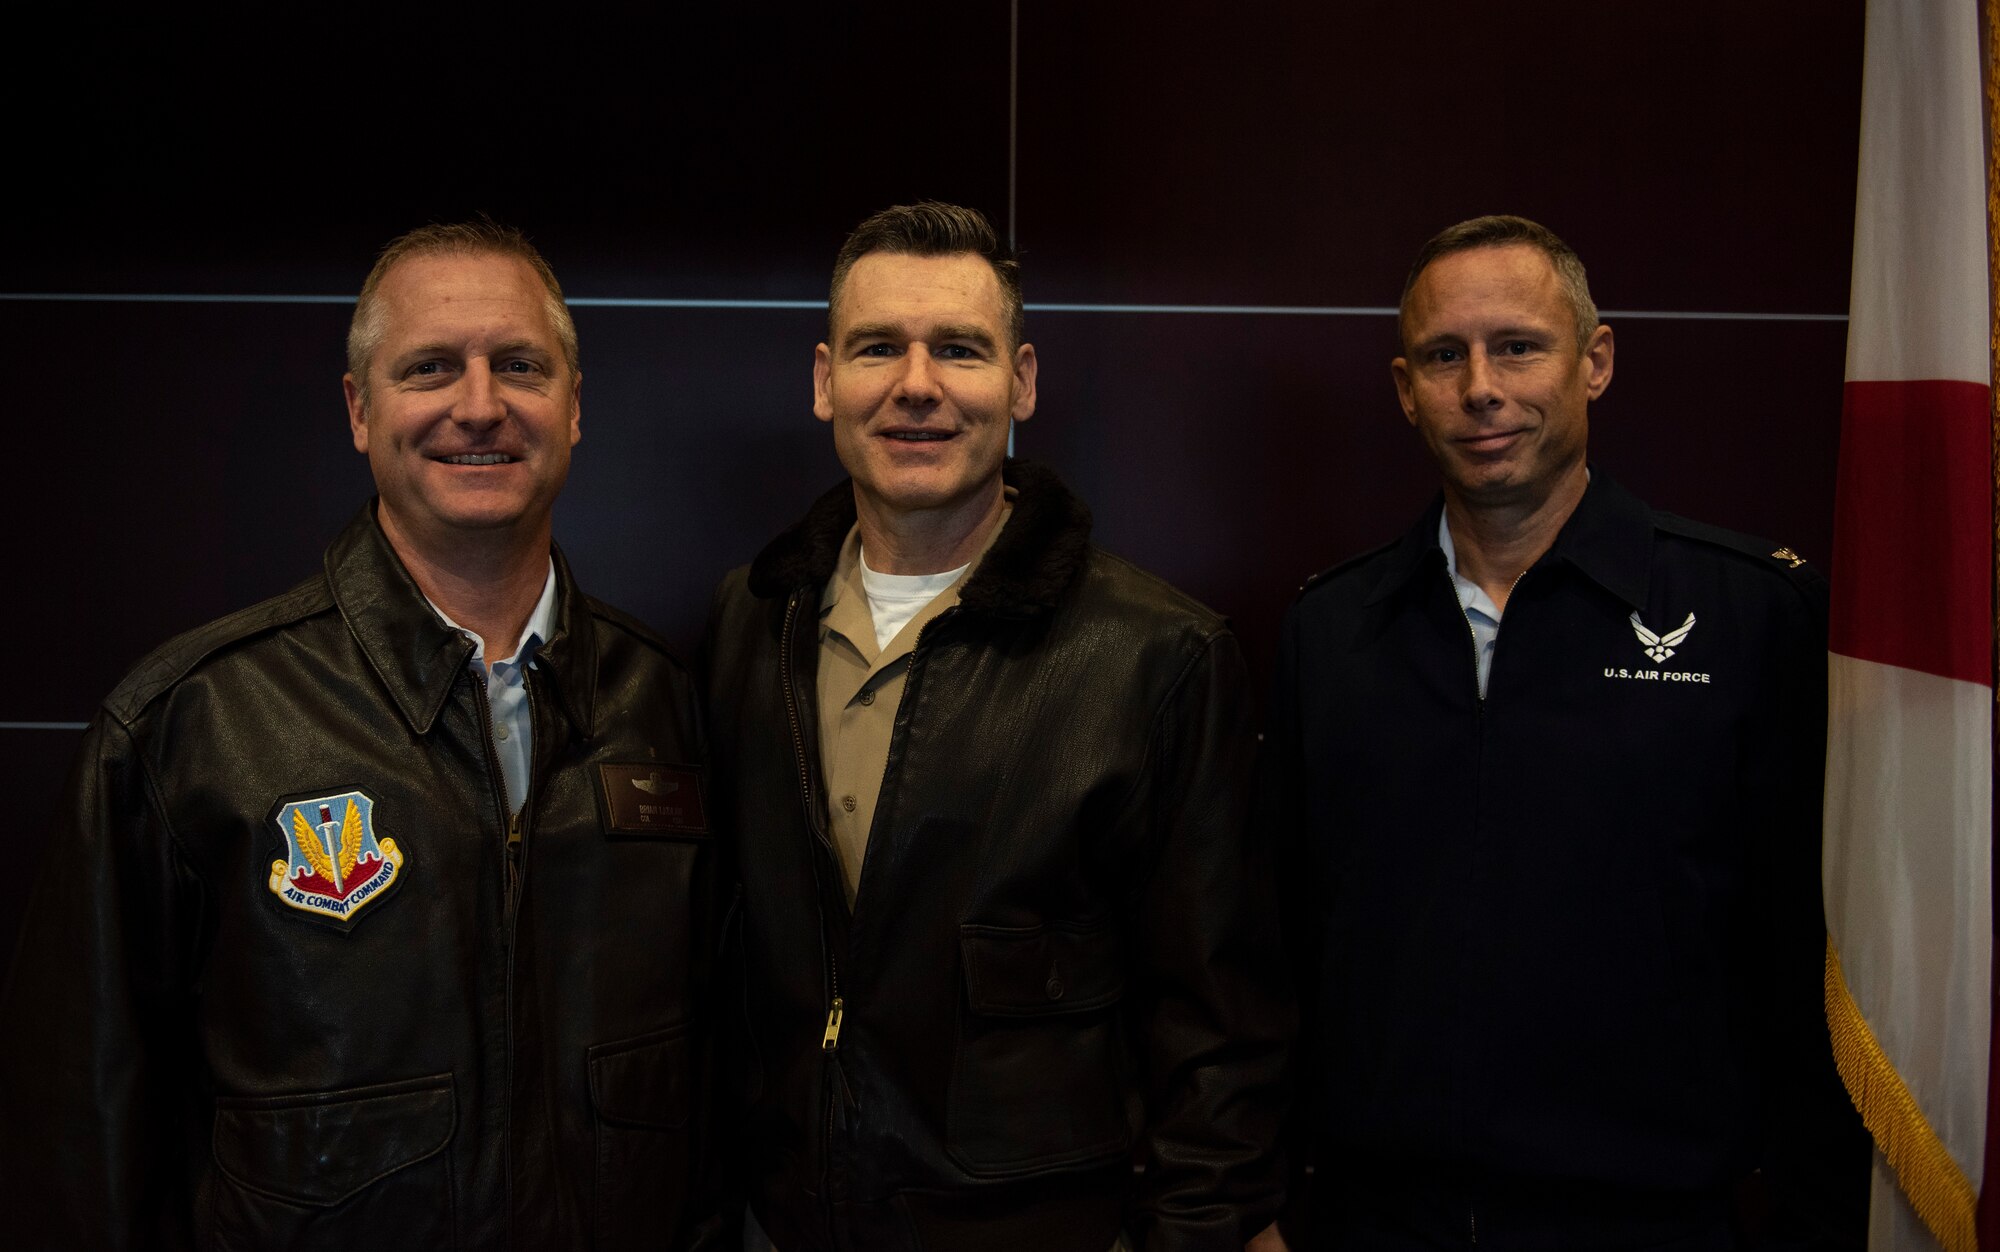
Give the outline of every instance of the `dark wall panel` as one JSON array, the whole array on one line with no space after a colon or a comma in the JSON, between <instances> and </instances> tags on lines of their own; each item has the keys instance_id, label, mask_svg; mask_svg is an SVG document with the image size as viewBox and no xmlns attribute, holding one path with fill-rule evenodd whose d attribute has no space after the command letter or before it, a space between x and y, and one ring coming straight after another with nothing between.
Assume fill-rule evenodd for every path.
<instances>
[{"instance_id":1,"label":"dark wall panel","mask_svg":"<svg viewBox=\"0 0 2000 1252\"><path fill-rule=\"evenodd\" d=\"M670 9L469 21L464 10L351 12L310 42L254 16L47 17L18 33L0 104L14 120L0 330L11 350L15 477L0 506L27 636L0 722L80 722L137 656L170 635L294 584L369 490L339 402L344 304L20 300L20 294L303 295L352 293L380 244L412 224L487 210L536 236L575 298L818 301L842 233L875 207L928 195L974 204L1018 231L1031 302L1389 306L1420 240L1453 219L1499 209L1543 217L1582 250L1607 309L1838 315L1845 306L1859 86L1860 4L1612 6L1568 0L1504 12L1369 1L1331 6L1021 2L1018 71L1010 70L1011 5L899 2L690 14ZM1390 317L1036 311L1028 323L1043 357L1041 412L1018 432L1021 452L1056 466L1095 506L1101 540L1233 615L1261 672L1284 604L1303 575L1400 532L1435 481L1393 402ZM583 306L584 434L556 528L587 586L692 648L713 586L838 475L826 430L809 415L809 357L824 320L817 309ZM1620 319L1618 380L1594 415L1596 461L1656 503L1826 555L1844 326L1836 322ZM75 731L0 729L0 800L12 815L0 854L24 867L43 845ZM0 957L18 926L19 891L0 894Z\"/></svg>"},{"instance_id":2,"label":"dark wall panel","mask_svg":"<svg viewBox=\"0 0 2000 1252\"><path fill-rule=\"evenodd\" d=\"M1042 299L1368 306L1394 303L1412 253L1436 229L1485 212L1516 212L1544 221L1581 251L1602 304L1627 308L1844 312L1854 189L1862 6L1794 0L1754 5L1520 5L1504 11L1380 0L1326 5L1271 5L1243 12L1118 0L1109 3L1028 5L1022 54L1021 141L1020 241L1035 260Z\"/></svg>"}]
</instances>

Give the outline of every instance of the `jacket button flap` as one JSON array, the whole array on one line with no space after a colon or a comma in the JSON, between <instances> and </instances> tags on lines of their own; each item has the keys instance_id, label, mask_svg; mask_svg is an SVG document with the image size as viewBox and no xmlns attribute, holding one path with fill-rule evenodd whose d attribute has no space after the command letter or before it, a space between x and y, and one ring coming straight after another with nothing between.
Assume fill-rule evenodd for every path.
<instances>
[{"instance_id":1,"label":"jacket button flap","mask_svg":"<svg viewBox=\"0 0 2000 1252\"><path fill-rule=\"evenodd\" d=\"M961 947L969 1004L974 1013L991 1016L1028 1016L1087 1012L1115 1002L1123 991L1124 973L1118 937L1106 927L1053 922L1038 926L1013 928L969 924L961 926Z\"/></svg>"},{"instance_id":2,"label":"jacket button flap","mask_svg":"<svg viewBox=\"0 0 2000 1252\"><path fill-rule=\"evenodd\" d=\"M310 1206L332 1206L353 1196L389 1175L434 1155L447 1146L455 1130L455 1096L450 1073L418 1079L297 1096L217 1099L212 1153L219 1169L240 1186L284 1200Z\"/></svg>"},{"instance_id":3,"label":"jacket button flap","mask_svg":"<svg viewBox=\"0 0 2000 1252\"><path fill-rule=\"evenodd\" d=\"M600 1118L608 1123L656 1129L678 1129L689 1119L691 1079L689 1073L691 1046L688 1027L685 1023L630 1039L591 1046L587 1054L592 1102Z\"/></svg>"}]
</instances>

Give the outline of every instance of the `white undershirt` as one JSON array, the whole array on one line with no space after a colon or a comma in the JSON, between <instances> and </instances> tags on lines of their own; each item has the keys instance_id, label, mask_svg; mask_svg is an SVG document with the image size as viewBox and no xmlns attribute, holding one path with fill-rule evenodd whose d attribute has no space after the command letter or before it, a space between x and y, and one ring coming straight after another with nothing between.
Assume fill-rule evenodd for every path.
<instances>
[{"instance_id":1,"label":"white undershirt","mask_svg":"<svg viewBox=\"0 0 2000 1252\"><path fill-rule=\"evenodd\" d=\"M873 621L878 650L886 647L919 612L960 578L970 566L970 562L953 570L926 575L896 575L879 573L869 568L864 547L860 554L860 570L862 583Z\"/></svg>"}]
</instances>

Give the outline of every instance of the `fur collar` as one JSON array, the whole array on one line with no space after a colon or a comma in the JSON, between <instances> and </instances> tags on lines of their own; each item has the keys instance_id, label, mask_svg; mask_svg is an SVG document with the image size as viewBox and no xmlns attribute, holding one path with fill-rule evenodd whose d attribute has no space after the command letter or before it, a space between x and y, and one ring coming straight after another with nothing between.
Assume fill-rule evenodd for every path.
<instances>
[{"instance_id":1,"label":"fur collar","mask_svg":"<svg viewBox=\"0 0 2000 1252\"><path fill-rule=\"evenodd\" d=\"M1033 463L1009 459L1003 469L1004 482L1018 491L1010 520L963 589L959 601L965 611L1005 617L1029 617L1052 607L1085 566L1091 520L1089 510L1051 471ZM778 536L753 562L748 580L751 591L763 599L784 595L799 587L822 585L835 569L841 545L856 519L851 480L844 480L817 500L802 520Z\"/></svg>"}]
</instances>

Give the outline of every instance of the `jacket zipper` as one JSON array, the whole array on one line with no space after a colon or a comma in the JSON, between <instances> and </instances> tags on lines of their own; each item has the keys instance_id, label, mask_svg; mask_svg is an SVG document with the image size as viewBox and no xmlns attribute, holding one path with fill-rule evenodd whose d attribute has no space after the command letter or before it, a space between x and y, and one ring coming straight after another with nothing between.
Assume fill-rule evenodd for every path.
<instances>
[{"instance_id":1,"label":"jacket zipper","mask_svg":"<svg viewBox=\"0 0 2000 1252\"><path fill-rule=\"evenodd\" d=\"M1458 603L1467 628L1472 651L1474 684L1478 701L1475 707L1482 724L1482 740L1480 747L1483 752L1483 714L1487 696L1480 683L1479 674L1480 648L1477 632L1471 623L1469 610L1459 596L1455 573L1447 562L1446 574L1454 599ZM1468 1244L1474 1247L1478 1246L1477 1206L1468 1203ZM1516 589L1527 571L1523 569L1510 584L1507 598L1511 604ZM1497 641L1500 623L1496 623L1495 636L1495 649L1497 662Z\"/></svg>"},{"instance_id":2,"label":"jacket zipper","mask_svg":"<svg viewBox=\"0 0 2000 1252\"><path fill-rule=\"evenodd\" d=\"M795 631L801 596L795 591L788 600L780 638L780 683L784 696L799 782L802 805L807 826L837 865L838 858L829 835L822 827L811 797L811 777L794 679ZM840 990L838 960L822 935L827 964L828 1008L821 1043L822 1055L835 1068L845 1006ZM823 1167L830 1167L836 1118L836 1074L825 1076L826 1089ZM907 701L915 676L916 665L924 640L932 627L955 611L950 608L922 627L912 648L911 671L906 677L903 701Z\"/></svg>"},{"instance_id":3,"label":"jacket zipper","mask_svg":"<svg viewBox=\"0 0 2000 1252\"><path fill-rule=\"evenodd\" d=\"M780 641L780 682L785 700L798 774L802 805L808 829L825 848L837 866L838 860L829 835L821 828L811 797L811 778L793 674L794 632L801 596L795 591L788 600ZM831 1168L837 1097L832 1069L838 1064L836 1057L844 1012L844 1001L840 991L837 960L826 937L822 903L822 944L827 963L828 1007L821 1048L825 1062L821 1076L825 1090L825 1110L822 1173Z\"/></svg>"},{"instance_id":4,"label":"jacket zipper","mask_svg":"<svg viewBox=\"0 0 2000 1252\"><path fill-rule=\"evenodd\" d=\"M511 921L517 904L521 871L521 857L529 797L525 793L519 813L511 810L506 793L504 771L499 760L492 719L493 715L486 672L483 664L475 670L478 679L478 693L484 731L483 742L501 824L507 833L503 850L505 867L503 913L511 932ZM533 696L526 688L524 675L524 691L527 695L531 726L533 715ZM529 769L526 790L532 791L533 760L530 752ZM509 945L511 966L511 935Z\"/></svg>"},{"instance_id":5,"label":"jacket zipper","mask_svg":"<svg viewBox=\"0 0 2000 1252\"><path fill-rule=\"evenodd\" d=\"M503 948L505 955L505 975L503 991L507 1085L511 1091L515 1064L514 1029L515 1020L514 989L515 948L514 921L519 879L515 838L523 836L522 821L527 811L527 795L524 799L520 817L511 812L494 735L486 669L481 662L475 669L485 752L498 811L508 839L503 848L504 875L503 924ZM508 1228L512 1230L512 1151L503 1153L504 1204L509 1215ZM511 1098L505 1106L509 1111L502 1142L512 1143ZM533 772L531 752L529 774ZM530 697L530 717L532 722L532 701Z\"/></svg>"}]
</instances>

